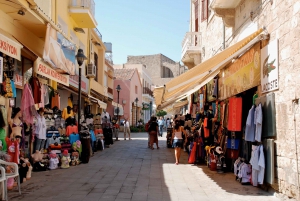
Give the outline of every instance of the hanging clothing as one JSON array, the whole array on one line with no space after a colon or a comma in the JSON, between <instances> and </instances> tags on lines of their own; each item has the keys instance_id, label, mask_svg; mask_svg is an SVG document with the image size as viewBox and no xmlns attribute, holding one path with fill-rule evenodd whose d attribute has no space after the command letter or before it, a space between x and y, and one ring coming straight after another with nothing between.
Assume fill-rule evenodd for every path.
<instances>
[{"instance_id":1,"label":"hanging clothing","mask_svg":"<svg viewBox=\"0 0 300 201\"><path fill-rule=\"evenodd\" d=\"M248 116L246 121L245 136L245 140L247 141L254 142L255 140L255 126L254 117L255 109L254 104L251 109L249 111Z\"/></svg>"},{"instance_id":2,"label":"hanging clothing","mask_svg":"<svg viewBox=\"0 0 300 201\"><path fill-rule=\"evenodd\" d=\"M68 113L68 108L64 108L62 114L62 118L65 119L69 118L70 117L74 117L74 113L73 110L69 110L69 111Z\"/></svg>"},{"instance_id":3,"label":"hanging clothing","mask_svg":"<svg viewBox=\"0 0 300 201\"><path fill-rule=\"evenodd\" d=\"M242 98L234 97L233 97L229 99L229 111L228 126L228 130L231 131L241 131L242 129Z\"/></svg>"},{"instance_id":4,"label":"hanging clothing","mask_svg":"<svg viewBox=\"0 0 300 201\"><path fill-rule=\"evenodd\" d=\"M263 147L262 145L258 146L252 145L252 151L251 156L250 163L252 166L252 182L253 186L257 186L259 184L263 184L264 179L265 165L265 160L264 156Z\"/></svg>"},{"instance_id":5,"label":"hanging clothing","mask_svg":"<svg viewBox=\"0 0 300 201\"><path fill-rule=\"evenodd\" d=\"M5 151L6 153L7 149L6 138L6 133L5 129L1 128L0 129L0 139L2 143L2 151Z\"/></svg>"},{"instance_id":6,"label":"hanging clothing","mask_svg":"<svg viewBox=\"0 0 300 201\"><path fill-rule=\"evenodd\" d=\"M78 140L80 140L80 135L76 133L74 134L70 134L69 139L70 143L72 144Z\"/></svg>"},{"instance_id":7,"label":"hanging clothing","mask_svg":"<svg viewBox=\"0 0 300 201\"><path fill-rule=\"evenodd\" d=\"M6 140L7 148L7 153L8 153L10 157L10 161L8 162L13 162L17 164L19 164L19 145L18 141L14 140L9 139L11 138L6 137L5 140Z\"/></svg>"},{"instance_id":8,"label":"hanging clothing","mask_svg":"<svg viewBox=\"0 0 300 201\"><path fill-rule=\"evenodd\" d=\"M50 99L52 99L51 102L51 108L58 107L59 110L60 108L60 95L56 93L54 93L54 96Z\"/></svg>"},{"instance_id":9,"label":"hanging clothing","mask_svg":"<svg viewBox=\"0 0 300 201\"><path fill-rule=\"evenodd\" d=\"M260 103L255 109L254 120L254 122L256 127L255 132L255 140L259 142L261 142L262 128L262 124L263 118L262 107Z\"/></svg>"},{"instance_id":10,"label":"hanging clothing","mask_svg":"<svg viewBox=\"0 0 300 201\"><path fill-rule=\"evenodd\" d=\"M45 89L44 85L41 85L41 103L39 103L39 108L42 108L40 107L44 108L45 106L45 101L44 97Z\"/></svg>"},{"instance_id":11,"label":"hanging clothing","mask_svg":"<svg viewBox=\"0 0 300 201\"><path fill-rule=\"evenodd\" d=\"M77 134L78 132L78 127L75 125L72 126L72 125L68 126L67 125L66 132L66 136L69 136L73 133Z\"/></svg>"},{"instance_id":12,"label":"hanging clothing","mask_svg":"<svg viewBox=\"0 0 300 201\"><path fill-rule=\"evenodd\" d=\"M13 96L11 97L16 98L17 95L16 90L15 84L13 80L9 81L11 82L11 85Z\"/></svg>"},{"instance_id":13,"label":"hanging clothing","mask_svg":"<svg viewBox=\"0 0 300 201\"><path fill-rule=\"evenodd\" d=\"M33 124L33 117L38 115L36 114L38 114L35 107L35 104L32 93L30 86L31 85L25 84L24 89L23 89L21 109L24 121L28 124Z\"/></svg>"},{"instance_id":14,"label":"hanging clothing","mask_svg":"<svg viewBox=\"0 0 300 201\"><path fill-rule=\"evenodd\" d=\"M48 85L45 85L44 83L44 98L43 96L44 100L44 105L48 105L49 103L49 89Z\"/></svg>"},{"instance_id":15,"label":"hanging clothing","mask_svg":"<svg viewBox=\"0 0 300 201\"><path fill-rule=\"evenodd\" d=\"M45 116L42 116L38 114L36 117L37 120L35 124L35 134L38 139L40 139L45 140L46 138L46 121L44 117Z\"/></svg>"},{"instance_id":16,"label":"hanging clothing","mask_svg":"<svg viewBox=\"0 0 300 201\"><path fill-rule=\"evenodd\" d=\"M37 103L41 103L41 85L38 78L34 76L30 78L29 83L31 87L33 95L34 101L37 105Z\"/></svg>"},{"instance_id":17,"label":"hanging clothing","mask_svg":"<svg viewBox=\"0 0 300 201\"><path fill-rule=\"evenodd\" d=\"M61 128L59 127L64 127L65 123L65 119L61 117L57 117L54 121L55 121L54 125L56 129Z\"/></svg>"}]
</instances>

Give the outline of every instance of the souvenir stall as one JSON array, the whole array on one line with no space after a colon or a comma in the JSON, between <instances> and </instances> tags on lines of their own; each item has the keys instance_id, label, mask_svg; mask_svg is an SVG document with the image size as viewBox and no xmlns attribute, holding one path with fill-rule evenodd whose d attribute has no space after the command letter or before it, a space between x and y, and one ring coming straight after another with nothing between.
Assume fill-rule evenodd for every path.
<instances>
[{"instance_id":1,"label":"souvenir stall","mask_svg":"<svg viewBox=\"0 0 300 201\"><path fill-rule=\"evenodd\" d=\"M193 116L193 108L196 107L195 121L199 126L199 135L203 141L196 142L190 144L189 163L194 163L196 160L194 156L195 151L192 145L197 144L204 144L205 159L208 167L213 171L218 171L219 173L232 172L236 175L236 180L243 184L250 184L254 186L262 185L266 183L271 184L274 180L274 137L276 137L275 118L275 97L274 93L263 95L261 89L261 70L260 63L256 62L260 54L260 44L258 43L252 47L249 51L243 54L238 60L222 69L218 75L191 96L199 96L197 101L193 102L190 111Z\"/></svg>"}]
</instances>

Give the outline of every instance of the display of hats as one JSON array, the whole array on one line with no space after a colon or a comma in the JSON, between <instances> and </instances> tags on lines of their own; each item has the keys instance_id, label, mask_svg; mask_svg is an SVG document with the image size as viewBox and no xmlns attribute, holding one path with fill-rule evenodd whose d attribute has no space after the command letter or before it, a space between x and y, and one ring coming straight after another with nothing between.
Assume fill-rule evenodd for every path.
<instances>
[{"instance_id":1,"label":"display of hats","mask_svg":"<svg viewBox=\"0 0 300 201\"><path fill-rule=\"evenodd\" d=\"M221 147L219 146L217 147L216 147L215 151L219 154L223 154L223 151Z\"/></svg>"}]
</instances>

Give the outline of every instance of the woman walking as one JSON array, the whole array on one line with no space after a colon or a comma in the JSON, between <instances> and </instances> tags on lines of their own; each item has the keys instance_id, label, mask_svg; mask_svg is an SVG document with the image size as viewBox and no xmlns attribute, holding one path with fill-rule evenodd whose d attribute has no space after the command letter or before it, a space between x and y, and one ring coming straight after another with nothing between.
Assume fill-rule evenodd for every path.
<instances>
[{"instance_id":1,"label":"woman walking","mask_svg":"<svg viewBox=\"0 0 300 201\"><path fill-rule=\"evenodd\" d=\"M183 126L180 125L180 121L179 120L175 120L175 126L174 126L172 134L173 148L175 148L175 160L176 160L175 164L178 165L179 163L180 156L181 152L181 148L183 144L183 135L186 135L186 133Z\"/></svg>"},{"instance_id":2,"label":"woman walking","mask_svg":"<svg viewBox=\"0 0 300 201\"><path fill-rule=\"evenodd\" d=\"M150 147L153 151L154 147L153 149L153 144L156 143L157 147L157 149L159 149L158 144L158 132L159 134L158 124L156 120L157 120L156 117L151 117L151 120L149 126L148 133L149 131L150 141Z\"/></svg>"}]
</instances>

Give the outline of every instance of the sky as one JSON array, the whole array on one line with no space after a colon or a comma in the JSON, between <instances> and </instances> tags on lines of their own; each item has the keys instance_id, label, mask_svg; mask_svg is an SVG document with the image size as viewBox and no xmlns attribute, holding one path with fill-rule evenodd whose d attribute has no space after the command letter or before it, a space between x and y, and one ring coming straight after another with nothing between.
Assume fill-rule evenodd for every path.
<instances>
[{"instance_id":1,"label":"sky","mask_svg":"<svg viewBox=\"0 0 300 201\"><path fill-rule=\"evenodd\" d=\"M102 42L112 42L113 62L115 64L122 64L127 62L127 56L133 56L159 54L160 53L177 62L181 61L181 43L184 38L185 33L189 31L189 26L190 4L188 0L95 0L96 6L95 17L98 24L97 28L102 35Z\"/></svg>"}]
</instances>

